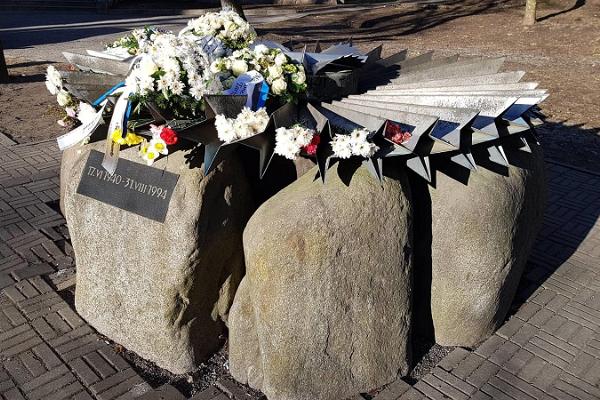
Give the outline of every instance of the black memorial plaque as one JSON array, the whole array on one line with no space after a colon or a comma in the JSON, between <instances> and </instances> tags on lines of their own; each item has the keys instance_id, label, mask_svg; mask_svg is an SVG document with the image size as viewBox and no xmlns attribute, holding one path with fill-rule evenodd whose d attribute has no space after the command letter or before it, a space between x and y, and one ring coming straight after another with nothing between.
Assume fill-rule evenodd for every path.
<instances>
[{"instance_id":1,"label":"black memorial plaque","mask_svg":"<svg viewBox=\"0 0 600 400\"><path fill-rule=\"evenodd\" d=\"M120 159L115 173L111 175L101 166L103 155L100 151L91 150L76 193L78 193L116 207L159 222L164 222L172 194L178 181L179 175L123 159Z\"/></svg>"}]
</instances>

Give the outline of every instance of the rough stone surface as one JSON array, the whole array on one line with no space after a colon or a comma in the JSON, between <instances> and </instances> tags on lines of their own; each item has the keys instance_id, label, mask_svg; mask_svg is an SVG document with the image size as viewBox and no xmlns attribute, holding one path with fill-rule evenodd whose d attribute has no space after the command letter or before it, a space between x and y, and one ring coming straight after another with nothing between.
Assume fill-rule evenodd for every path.
<instances>
[{"instance_id":1,"label":"rough stone surface","mask_svg":"<svg viewBox=\"0 0 600 400\"><path fill-rule=\"evenodd\" d=\"M192 369L218 348L223 325L218 316L225 317L243 272L242 231L253 204L241 169L234 159L222 163L205 178L201 168L188 169L183 151L176 152L158 161L155 166L180 175L164 225L75 193L90 148L102 149L103 143L88 145L76 158L65 179L65 210L77 262L76 309L98 331L142 356L175 373L183 373ZM121 151L122 158L138 161L137 148Z\"/></svg>"},{"instance_id":2,"label":"rough stone surface","mask_svg":"<svg viewBox=\"0 0 600 400\"><path fill-rule=\"evenodd\" d=\"M427 315L425 308L430 300L431 317L436 343L447 346L473 346L486 339L502 324L515 294L522 273L543 217L545 193L544 165L541 149L535 145L531 154L516 150L506 150L511 166L506 169L491 165L480 167L468 177L468 186L442 173L437 173L435 186L423 191L416 187L414 198L418 208L416 217L419 222L415 235L416 251L415 262L417 293L425 295L416 299L421 314ZM475 154L477 160L484 160L484 155Z\"/></svg>"},{"instance_id":3,"label":"rough stone surface","mask_svg":"<svg viewBox=\"0 0 600 400\"><path fill-rule=\"evenodd\" d=\"M229 319L230 337L230 371L236 379L262 391L271 400L342 399L380 386L407 372L409 364L409 326L411 317L412 277L411 223L412 215L406 178L387 179L382 186L362 167L357 170L348 187L337 177L337 164L330 169L325 185L314 179L316 168L311 171L264 203L251 218L244 232L244 247L247 273L236 295Z\"/></svg>"}]
</instances>

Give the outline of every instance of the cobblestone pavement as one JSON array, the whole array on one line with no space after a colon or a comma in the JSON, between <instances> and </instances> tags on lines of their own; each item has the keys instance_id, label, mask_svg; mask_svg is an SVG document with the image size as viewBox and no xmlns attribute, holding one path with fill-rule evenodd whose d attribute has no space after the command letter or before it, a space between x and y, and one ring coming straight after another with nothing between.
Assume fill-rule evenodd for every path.
<instances>
[{"instance_id":1,"label":"cobblestone pavement","mask_svg":"<svg viewBox=\"0 0 600 400\"><path fill-rule=\"evenodd\" d=\"M544 224L517 295L515 312L499 331L475 350L457 348L445 358L427 375L413 386L401 380L394 382L376 396L374 400L419 399L600 399L600 226L597 222L600 211L600 176L548 162L547 167L549 186L549 200ZM58 292L73 285L73 255L64 218L58 210L58 175L60 154L53 141L22 145L0 144L0 399L141 399L186 399L181 393L169 385L153 388L139 376L125 360L81 319ZM195 400L247 399L245 392L227 378L222 378L213 386L191 398ZM353 400L365 399L358 394Z\"/></svg>"}]
</instances>

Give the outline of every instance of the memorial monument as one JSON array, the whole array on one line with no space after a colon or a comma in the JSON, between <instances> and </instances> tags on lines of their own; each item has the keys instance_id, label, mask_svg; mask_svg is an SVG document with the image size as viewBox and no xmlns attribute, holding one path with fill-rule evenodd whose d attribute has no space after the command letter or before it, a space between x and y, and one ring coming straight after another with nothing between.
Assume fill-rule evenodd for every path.
<instances>
[{"instance_id":1,"label":"memorial monument","mask_svg":"<svg viewBox=\"0 0 600 400\"><path fill-rule=\"evenodd\" d=\"M363 51L348 41L325 48L289 48L275 42L258 40L252 27L232 9L195 18L178 34L151 27L136 30L101 51L64 55L77 71L64 72L49 68L46 85L65 109L64 122L74 129L57 140L65 151L61 171L61 200L72 237L77 266L76 309L101 333L174 373L188 372L218 349L228 328L232 377L264 392L271 399L339 399L379 387L409 372L412 335L430 335L443 345L473 346L492 334L505 317L542 218L545 186L541 150L533 132L541 117L537 105L548 96L532 82L521 82L525 72L502 70L504 59L416 54L404 50L382 58L382 46ZM279 166L286 163L296 176L289 176Z\"/></svg>"}]
</instances>

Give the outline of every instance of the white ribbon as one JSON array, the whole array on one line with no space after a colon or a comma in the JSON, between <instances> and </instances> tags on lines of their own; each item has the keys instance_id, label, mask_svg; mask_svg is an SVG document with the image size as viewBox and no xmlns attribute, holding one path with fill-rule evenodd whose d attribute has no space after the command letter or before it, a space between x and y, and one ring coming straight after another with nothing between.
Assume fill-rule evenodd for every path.
<instances>
[{"instance_id":1,"label":"white ribbon","mask_svg":"<svg viewBox=\"0 0 600 400\"><path fill-rule=\"evenodd\" d=\"M123 123L128 104L128 98L132 91L132 88L125 87L122 93L118 99L114 107L112 116L109 124L104 157L102 163L103 166L109 174L113 174L117 167L120 149L120 145L112 140L112 135L115 130L120 129L122 134L126 134L127 128Z\"/></svg>"},{"instance_id":2,"label":"white ribbon","mask_svg":"<svg viewBox=\"0 0 600 400\"><path fill-rule=\"evenodd\" d=\"M69 148L81 142L87 138L104 122L102 116L107 103L107 99L101 105L100 110L95 115L95 117L86 123L81 125L67 133L57 138L58 147L61 151Z\"/></svg>"}]
</instances>

